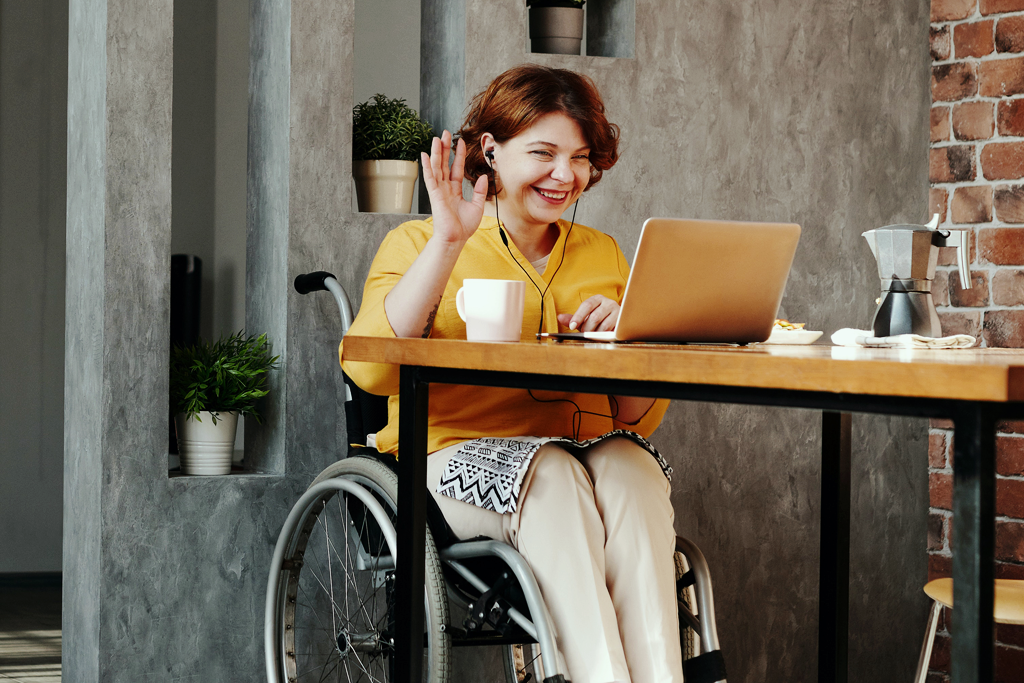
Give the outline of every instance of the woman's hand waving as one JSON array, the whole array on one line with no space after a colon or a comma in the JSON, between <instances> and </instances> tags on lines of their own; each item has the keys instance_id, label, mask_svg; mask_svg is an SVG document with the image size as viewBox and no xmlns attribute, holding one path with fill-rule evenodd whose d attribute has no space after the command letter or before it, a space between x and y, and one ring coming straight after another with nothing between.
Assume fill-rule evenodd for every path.
<instances>
[{"instance_id":1,"label":"woman's hand waving","mask_svg":"<svg viewBox=\"0 0 1024 683\"><path fill-rule=\"evenodd\" d=\"M433 138L430 156L425 153L421 154L424 182L429 195L433 217L433 235L405 273L386 296L384 302L385 312L395 334L400 337L429 336L446 285L464 245L477 229L482 218L487 192L487 179L484 175L476 182L472 201L465 201L462 191L466 153L465 143L459 139L451 168L448 163L451 156L451 133L445 130L440 139Z\"/></svg>"},{"instance_id":2,"label":"woman's hand waving","mask_svg":"<svg viewBox=\"0 0 1024 683\"><path fill-rule=\"evenodd\" d=\"M487 194L488 180L486 176L481 176L474 185L472 201L464 200L462 188L467 147L461 138L456 145L453 162L449 169L449 160L451 156L452 138L451 133L445 129L440 139L435 137L432 142L430 155L421 153L424 181L430 200L435 237L449 243L464 243L476 230L482 218Z\"/></svg>"}]
</instances>

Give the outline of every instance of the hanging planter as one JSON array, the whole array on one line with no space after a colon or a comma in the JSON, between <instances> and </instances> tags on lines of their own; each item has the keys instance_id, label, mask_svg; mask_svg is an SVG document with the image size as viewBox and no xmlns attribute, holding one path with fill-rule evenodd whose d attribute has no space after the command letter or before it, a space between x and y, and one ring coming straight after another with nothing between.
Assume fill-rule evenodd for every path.
<instances>
[{"instance_id":1,"label":"hanging planter","mask_svg":"<svg viewBox=\"0 0 1024 683\"><path fill-rule=\"evenodd\" d=\"M262 422L256 403L268 393L266 386L267 373L276 366L278 357L271 357L266 335L244 337L241 332L211 344L201 340L191 347L173 347L171 355L170 399L175 411L175 427L183 474L207 475L226 474L230 472L238 415L247 415Z\"/></svg>"},{"instance_id":2,"label":"hanging planter","mask_svg":"<svg viewBox=\"0 0 1024 683\"><path fill-rule=\"evenodd\" d=\"M410 213L415 185L418 175L419 152L428 151L433 132L431 126L420 118L418 113L406 105L404 99L389 99L380 93L370 100L353 108L353 177L355 182L358 206L360 212Z\"/></svg>"},{"instance_id":3,"label":"hanging planter","mask_svg":"<svg viewBox=\"0 0 1024 683\"><path fill-rule=\"evenodd\" d=\"M583 7L585 0L527 0L529 11L529 28L532 53L543 53L580 55L584 28L584 16Z\"/></svg>"}]
</instances>

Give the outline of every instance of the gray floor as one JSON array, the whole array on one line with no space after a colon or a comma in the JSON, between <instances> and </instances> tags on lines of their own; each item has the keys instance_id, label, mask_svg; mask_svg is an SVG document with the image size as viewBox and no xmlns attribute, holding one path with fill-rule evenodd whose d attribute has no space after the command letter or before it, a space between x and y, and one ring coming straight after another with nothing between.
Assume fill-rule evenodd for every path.
<instances>
[{"instance_id":1,"label":"gray floor","mask_svg":"<svg viewBox=\"0 0 1024 683\"><path fill-rule=\"evenodd\" d=\"M8 577L0 576L0 683L15 681L26 683L59 683L61 679L61 584L58 576Z\"/></svg>"}]
</instances>

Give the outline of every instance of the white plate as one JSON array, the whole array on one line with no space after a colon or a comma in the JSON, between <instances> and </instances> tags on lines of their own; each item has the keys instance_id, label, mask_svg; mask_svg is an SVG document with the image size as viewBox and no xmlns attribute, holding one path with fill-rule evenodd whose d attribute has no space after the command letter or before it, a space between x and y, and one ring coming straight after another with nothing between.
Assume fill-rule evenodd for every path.
<instances>
[{"instance_id":1,"label":"white plate","mask_svg":"<svg viewBox=\"0 0 1024 683\"><path fill-rule=\"evenodd\" d=\"M795 330L773 329L769 338L763 343L770 344L805 345L812 343L822 336L823 331L814 331L801 329Z\"/></svg>"}]
</instances>

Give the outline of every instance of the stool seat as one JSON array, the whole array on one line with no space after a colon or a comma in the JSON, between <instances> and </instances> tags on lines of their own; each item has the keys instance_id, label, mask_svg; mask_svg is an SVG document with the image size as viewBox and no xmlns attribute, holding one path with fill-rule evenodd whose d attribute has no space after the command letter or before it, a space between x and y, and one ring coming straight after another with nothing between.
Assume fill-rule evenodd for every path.
<instances>
[{"instance_id":1,"label":"stool seat","mask_svg":"<svg viewBox=\"0 0 1024 683\"><path fill-rule=\"evenodd\" d=\"M995 579L994 618L995 623L1024 625L1024 580ZM924 591L929 597L946 607L953 607L953 578L940 578L931 581L924 586Z\"/></svg>"}]
</instances>

